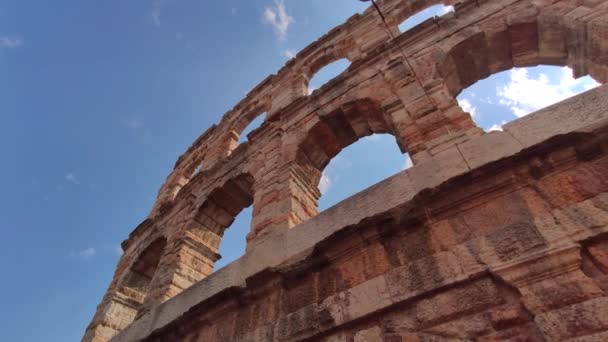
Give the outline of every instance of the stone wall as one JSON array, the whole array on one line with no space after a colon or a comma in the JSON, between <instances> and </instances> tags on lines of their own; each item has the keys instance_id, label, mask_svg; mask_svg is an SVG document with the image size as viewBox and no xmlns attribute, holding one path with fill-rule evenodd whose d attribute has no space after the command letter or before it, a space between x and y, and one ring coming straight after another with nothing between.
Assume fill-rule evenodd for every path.
<instances>
[{"instance_id":1,"label":"stone wall","mask_svg":"<svg viewBox=\"0 0 608 342\"><path fill-rule=\"evenodd\" d=\"M569 65L577 76L589 74L602 83L608 79L608 1L469 1L454 4L457 11L425 22L402 34L396 27L403 20L438 1L377 1L387 19L388 29L373 8L353 17L308 47L253 90L218 123L201 135L176 163L147 219L123 243L124 252L108 290L82 340L91 341L179 340L198 341L334 340L339 341L509 339L554 340L578 337L600 340L607 329L608 215L608 86L604 86L506 125L505 131L485 134L457 104L455 97L465 87L494 73L516 67L542 64ZM391 133L402 151L411 154L414 166L318 214L318 185L324 166L345 147L372 133ZM223 234L240 211L253 204L253 216L246 255L212 274ZM308 80L323 66L342 57L351 60L351 66L341 75L308 96ZM267 111L266 121L238 146L239 136L250 121Z\"/></svg>"}]
</instances>

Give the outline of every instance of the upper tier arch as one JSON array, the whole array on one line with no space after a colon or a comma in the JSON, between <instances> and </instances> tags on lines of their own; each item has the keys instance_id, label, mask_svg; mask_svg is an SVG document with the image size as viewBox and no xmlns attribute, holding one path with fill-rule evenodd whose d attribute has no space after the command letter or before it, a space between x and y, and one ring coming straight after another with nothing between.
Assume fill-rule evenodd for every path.
<instances>
[{"instance_id":1,"label":"upper tier arch","mask_svg":"<svg viewBox=\"0 0 608 342\"><path fill-rule=\"evenodd\" d=\"M587 22L563 15L573 9L573 5L561 4L542 10L529 3L515 7L505 21L486 21L470 28L441 45L442 55L436 66L437 76L445 80L452 95L456 96L464 89L476 82L493 74L513 68L541 65L568 66L573 69L575 77L589 75L600 83L605 83L608 79L608 47L603 36L596 32L606 32L608 26L603 18L592 19Z\"/></svg>"}]
</instances>

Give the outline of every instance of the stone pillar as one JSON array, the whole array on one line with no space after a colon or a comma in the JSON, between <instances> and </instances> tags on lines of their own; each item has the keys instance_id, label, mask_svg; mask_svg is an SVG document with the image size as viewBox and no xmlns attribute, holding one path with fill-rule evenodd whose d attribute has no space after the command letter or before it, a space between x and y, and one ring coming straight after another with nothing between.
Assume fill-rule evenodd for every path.
<instances>
[{"instance_id":1,"label":"stone pillar","mask_svg":"<svg viewBox=\"0 0 608 342\"><path fill-rule=\"evenodd\" d=\"M285 166L276 172L277 181L264 187L264 191L256 192L254 199L254 215L252 224L253 228L251 234L247 237L250 241L258 237L264 232L269 232L274 230L291 228L318 214L317 202L321 194L317 188L317 184L320 177L320 172L311 168L307 169L296 163Z\"/></svg>"},{"instance_id":2,"label":"stone pillar","mask_svg":"<svg viewBox=\"0 0 608 342\"><path fill-rule=\"evenodd\" d=\"M252 228L247 238L248 242L247 247L248 251L258 243L263 236L271 232L291 228L316 215L318 211L317 202L320 195L317 185L322 175L319 171L311 167L296 162L300 135L294 131L287 134L277 134L270 143L266 145L259 155L259 159L253 165L257 165L253 171L255 179L254 190Z\"/></svg>"},{"instance_id":3,"label":"stone pillar","mask_svg":"<svg viewBox=\"0 0 608 342\"><path fill-rule=\"evenodd\" d=\"M207 276L213 272L214 264L221 257L218 253L221 236L207 228L199 222L191 221L186 231L172 238L161 258L158 268L150 284L148 293L146 294L143 306L138 315L140 316L151 307L168 300Z\"/></svg>"},{"instance_id":4,"label":"stone pillar","mask_svg":"<svg viewBox=\"0 0 608 342\"><path fill-rule=\"evenodd\" d=\"M104 342L109 340L133 322L137 315L140 304L127 295L116 291L117 292L107 294L97 308L96 314L92 321L89 325L82 340L84 342Z\"/></svg>"},{"instance_id":5,"label":"stone pillar","mask_svg":"<svg viewBox=\"0 0 608 342\"><path fill-rule=\"evenodd\" d=\"M104 297L98 306L95 315L86 332L83 341L106 341L124 329L136 319L149 289L149 285L158 267L160 257L165 249L166 241L164 237L155 235L149 236L155 238L146 240L146 244L141 243L142 249L127 248L119 262L112 281ZM146 220L143 225L152 224Z\"/></svg>"},{"instance_id":6,"label":"stone pillar","mask_svg":"<svg viewBox=\"0 0 608 342\"><path fill-rule=\"evenodd\" d=\"M124 282L123 275L127 272L130 259L124 254L119 262L113 279L101 302L97 307L95 315L88 327L82 340L84 342L103 342L107 341L124 329L133 322L142 303L144 294L136 290L120 285Z\"/></svg>"},{"instance_id":7,"label":"stone pillar","mask_svg":"<svg viewBox=\"0 0 608 342\"><path fill-rule=\"evenodd\" d=\"M205 169L209 169L213 167L218 161L222 160L229 155L239 144L240 135L237 131L231 130L222 136L217 139L219 140L211 144L207 152L207 157L205 160Z\"/></svg>"},{"instance_id":8,"label":"stone pillar","mask_svg":"<svg viewBox=\"0 0 608 342\"><path fill-rule=\"evenodd\" d=\"M400 58L388 64L388 68L383 71L384 78L391 87L395 96L384 101L383 106L384 111L393 127L402 151L409 153L415 164L431 157L449 148L455 144L466 141L475 136L483 134L482 130L475 124L469 114L462 111L454 97L450 95L448 88L444 81L440 79L424 79L425 73L419 70L414 73L404 60Z\"/></svg>"}]
</instances>

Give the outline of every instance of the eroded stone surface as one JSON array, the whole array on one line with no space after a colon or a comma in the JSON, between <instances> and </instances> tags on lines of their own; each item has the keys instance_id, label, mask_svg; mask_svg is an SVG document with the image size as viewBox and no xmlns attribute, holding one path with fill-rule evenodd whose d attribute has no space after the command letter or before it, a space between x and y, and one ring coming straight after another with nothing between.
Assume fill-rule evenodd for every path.
<instances>
[{"instance_id":1,"label":"eroded stone surface","mask_svg":"<svg viewBox=\"0 0 608 342\"><path fill-rule=\"evenodd\" d=\"M277 341L316 340L324 341L561 340L600 341L606 336L608 311L608 102L608 86L600 87L505 125L504 132L483 133L456 103L455 95L474 82L510 67L543 64L570 65L578 76L589 74L602 83L608 79L608 1L561 1L499 0L455 3L456 12L430 20L392 39L373 8L353 17L299 53L276 74L265 79L215 125L204 132L180 158L161 189L150 215L123 243L124 252L109 288L82 340L89 341ZM402 151L411 154L415 166L385 180L317 215L318 185L323 169L343 148L372 133L391 133ZM222 236L239 212L252 204L254 213L245 256L212 274ZM378 0L393 34L401 21L436 2L423 0ZM343 74L308 96L307 80L325 65L343 57L353 63ZM249 135L249 141L238 145L239 134L262 112L269 113L261 127Z\"/></svg>"}]
</instances>

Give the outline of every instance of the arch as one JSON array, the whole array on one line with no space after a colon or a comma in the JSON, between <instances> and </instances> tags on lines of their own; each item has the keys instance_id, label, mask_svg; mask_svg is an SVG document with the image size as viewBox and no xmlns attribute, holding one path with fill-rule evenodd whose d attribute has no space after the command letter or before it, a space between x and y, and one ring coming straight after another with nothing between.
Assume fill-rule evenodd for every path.
<instances>
[{"instance_id":1,"label":"arch","mask_svg":"<svg viewBox=\"0 0 608 342\"><path fill-rule=\"evenodd\" d=\"M343 149L360 139L375 134L383 134L388 133L394 135L392 127L386 118L380 105L375 101L368 99L362 99L349 102L320 117L316 123L309 129L297 147L295 163L299 171L299 176L306 181L298 183L307 188L300 192L300 196L307 196L307 199L300 199L300 203L306 203L308 207L303 210L314 215L318 210L318 200L321 194L319 188L323 171L332 159L338 155Z\"/></svg>"},{"instance_id":2,"label":"arch","mask_svg":"<svg viewBox=\"0 0 608 342\"><path fill-rule=\"evenodd\" d=\"M244 209L253 204L253 189L254 179L252 175L245 173L231 179L226 182L220 187L213 190L199 208L196 213L193 219L194 223L193 227L190 231L196 239L211 249L212 253L217 253L223 236L226 229L228 229L238 214ZM217 256L219 260L219 253Z\"/></svg>"},{"instance_id":3,"label":"arch","mask_svg":"<svg viewBox=\"0 0 608 342\"><path fill-rule=\"evenodd\" d=\"M323 211L385 179L409 167L407 154L403 154L395 142L395 137L390 134L373 134L359 139L354 143L342 149L328 164L323 171L321 180L318 186L321 195L318 202L318 211Z\"/></svg>"},{"instance_id":4,"label":"arch","mask_svg":"<svg viewBox=\"0 0 608 342\"><path fill-rule=\"evenodd\" d=\"M515 68L497 73L477 82L463 90L458 96L458 103L464 111L470 113L475 123L486 131L501 130L503 125L509 122L595 87L599 85L588 76L576 79L573 78L571 69L567 67L562 67L542 65L533 67Z\"/></svg>"},{"instance_id":5,"label":"arch","mask_svg":"<svg viewBox=\"0 0 608 342\"><path fill-rule=\"evenodd\" d=\"M329 65L341 59L345 59L350 61L345 51L339 49L335 47L320 52L319 54L314 56L314 58L310 58L304 65L305 65L302 71L305 75L308 80L309 80L324 67Z\"/></svg>"},{"instance_id":6,"label":"arch","mask_svg":"<svg viewBox=\"0 0 608 342\"><path fill-rule=\"evenodd\" d=\"M314 45L302 51L298 54L299 64L294 74L293 89L301 96L309 95L309 90L310 82L317 73L326 67L340 60L348 61L349 65L355 57L351 54L356 53L355 44L352 37L347 37L334 41L330 44Z\"/></svg>"},{"instance_id":7,"label":"arch","mask_svg":"<svg viewBox=\"0 0 608 342\"><path fill-rule=\"evenodd\" d=\"M454 10L453 6L447 6L441 3L437 3L418 11L419 12L414 12L407 17L398 24L398 28L401 33L403 33L410 29L427 20L433 18L446 14Z\"/></svg>"},{"instance_id":8,"label":"arch","mask_svg":"<svg viewBox=\"0 0 608 342\"><path fill-rule=\"evenodd\" d=\"M306 163L318 169L324 169L331 159L337 155L343 148L353 143L363 137L376 133L392 133L392 129L384 116L380 105L373 101L368 99L364 99L347 103L327 114L320 117L318 122L307 131L306 137L299 145L297 158L300 163Z\"/></svg>"},{"instance_id":9,"label":"arch","mask_svg":"<svg viewBox=\"0 0 608 342\"><path fill-rule=\"evenodd\" d=\"M534 6L530 5L514 11L511 16L519 19L510 23L506 19L503 23L495 19L491 22L482 23L463 32L458 39L448 42L441 48L444 52L443 58L437 63L437 76L444 79L451 94L455 97L463 90L476 82L496 73L516 67L526 67L540 65L569 66L573 69L576 77L589 75L602 84L608 79L608 45L599 43L599 36L587 33L594 25L603 27L605 31L608 27L608 18L597 18L588 23L581 21L567 23L564 14L558 15L554 9L549 8L540 13ZM582 35L568 33L572 31L578 31Z\"/></svg>"},{"instance_id":10,"label":"arch","mask_svg":"<svg viewBox=\"0 0 608 342\"><path fill-rule=\"evenodd\" d=\"M137 310L142 305L149 290L149 286L158 268L161 257L167 245L167 240L163 237L159 237L152 242L140 253L132 264L122 280L121 292L127 296L135 305Z\"/></svg>"},{"instance_id":11,"label":"arch","mask_svg":"<svg viewBox=\"0 0 608 342\"><path fill-rule=\"evenodd\" d=\"M249 140L249 139L248 135L252 132L258 129L262 125L266 118L267 114L268 113L264 112L254 117L254 119L249 122L247 126L243 128L238 127L241 131L239 135L239 144Z\"/></svg>"},{"instance_id":12,"label":"arch","mask_svg":"<svg viewBox=\"0 0 608 342\"><path fill-rule=\"evenodd\" d=\"M320 88L326 84L330 83L334 79L347 70L351 63L346 58L342 58L334 61L324 66L314 73L308 82L308 93L311 94L315 90Z\"/></svg>"},{"instance_id":13,"label":"arch","mask_svg":"<svg viewBox=\"0 0 608 342\"><path fill-rule=\"evenodd\" d=\"M388 19L393 25L398 26L405 22L411 18L430 8L439 8L438 6L448 7L452 7L456 1L446 0L413 0L407 2L407 5L402 6L398 6Z\"/></svg>"},{"instance_id":14,"label":"arch","mask_svg":"<svg viewBox=\"0 0 608 342\"><path fill-rule=\"evenodd\" d=\"M226 132L220 139L220 146L221 146L218 157L220 159L229 155L243 142L245 142L250 132L249 129L252 128L256 130L263 126L266 120L267 113L270 109L270 104L266 100L262 103L255 103L235 113L237 116L233 119L232 119ZM253 127L249 127L255 122L260 121L260 117L263 117L257 126ZM246 134L245 138L242 134Z\"/></svg>"}]
</instances>

